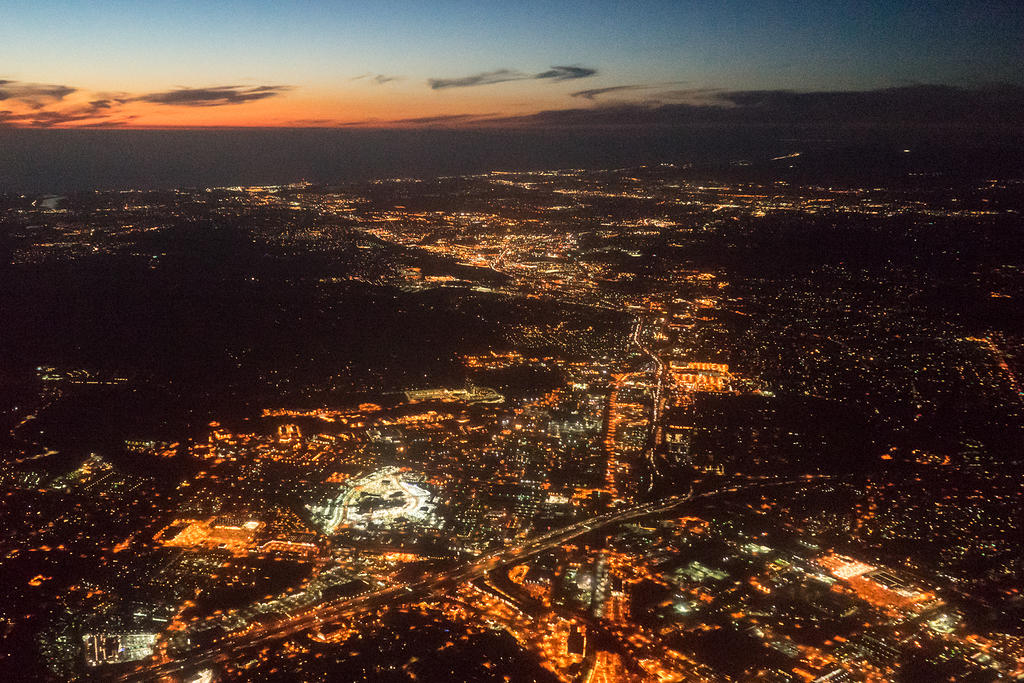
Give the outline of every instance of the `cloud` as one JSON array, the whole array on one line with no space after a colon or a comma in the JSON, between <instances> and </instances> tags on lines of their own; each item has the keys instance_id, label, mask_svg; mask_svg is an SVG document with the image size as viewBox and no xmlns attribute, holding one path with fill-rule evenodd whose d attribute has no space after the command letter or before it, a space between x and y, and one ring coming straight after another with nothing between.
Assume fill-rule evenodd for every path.
<instances>
[{"instance_id":1,"label":"cloud","mask_svg":"<svg viewBox=\"0 0 1024 683\"><path fill-rule=\"evenodd\" d=\"M16 100L34 109L40 109L52 103L60 101L77 90L76 88L64 85L54 85L31 83L0 79L0 101L9 100Z\"/></svg>"},{"instance_id":2,"label":"cloud","mask_svg":"<svg viewBox=\"0 0 1024 683\"><path fill-rule=\"evenodd\" d=\"M324 118L306 118L302 119L293 119L287 122L289 126L300 127L331 127L340 125L344 125L334 119Z\"/></svg>"},{"instance_id":3,"label":"cloud","mask_svg":"<svg viewBox=\"0 0 1024 683\"><path fill-rule=\"evenodd\" d=\"M864 125L879 124L976 124L980 125L1013 121L1024 123L1024 87L1011 85L971 88L937 85L914 85L866 91L800 92L783 90L755 91L721 91L712 95L710 100L731 111L732 116L754 120L773 119L796 124L817 124L835 122Z\"/></svg>"},{"instance_id":4,"label":"cloud","mask_svg":"<svg viewBox=\"0 0 1024 683\"><path fill-rule=\"evenodd\" d=\"M648 88L651 86L639 85L621 85L619 86L614 86L577 91L570 94L571 97L592 100L596 99L598 96L613 92L630 91Z\"/></svg>"},{"instance_id":5,"label":"cloud","mask_svg":"<svg viewBox=\"0 0 1024 683\"><path fill-rule=\"evenodd\" d=\"M553 66L549 70L534 74L529 74L514 70L503 69L487 72L483 72L460 78L444 79L434 78L428 79L428 86L433 90L463 87L470 87L495 84L503 82L540 79L560 81L584 78L595 75L597 71L591 68L575 66Z\"/></svg>"},{"instance_id":6,"label":"cloud","mask_svg":"<svg viewBox=\"0 0 1024 683\"><path fill-rule=\"evenodd\" d=\"M116 119L112 118L83 123L79 124L79 127L88 128L115 128L127 125L137 118L137 115L126 115Z\"/></svg>"},{"instance_id":7,"label":"cloud","mask_svg":"<svg viewBox=\"0 0 1024 683\"><path fill-rule=\"evenodd\" d=\"M121 109L124 100L111 97L102 97L80 105L65 105L59 108L47 107L31 107L28 111L24 110L17 112L9 110L0 111L0 125L11 126L23 126L47 128L72 124L84 127L113 127L125 125L137 116L124 114Z\"/></svg>"},{"instance_id":8,"label":"cloud","mask_svg":"<svg viewBox=\"0 0 1024 683\"><path fill-rule=\"evenodd\" d=\"M138 101L176 106L185 106L204 107L230 105L250 102L278 96L291 89L291 86L257 86L253 87L233 86L218 86L207 88L180 88L168 91L145 94L131 99Z\"/></svg>"},{"instance_id":9,"label":"cloud","mask_svg":"<svg viewBox=\"0 0 1024 683\"><path fill-rule=\"evenodd\" d=\"M382 74L367 73L355 77L349 80L354 81L367 79L367 81L378 85L382 85L391 82L403 79L405 77Z\"/></svg>"},{"instance_id":10,"label":"cloud","mask_svg":"<svg viewBox=\"0 0 1024 683\"><path fill-rule=\"evenodd\" d=\"M24 113L16 113L9 110L0 111L0 125L15 126L25 126L47 128L73 123L77 125L93 127L98 126L116 126L123 125L136 117L132 116L120 116L113 119L103 112L99 112L91 106L58 110L36 110Z\"/></svg>"},{"instance_id":11,"label":"cloud","mask_svg":"<svg viewBox=\"0 0 1024 683\"><path fill-rule=\"evenodd\" d=\"M502 69L494 71L478 73L470 76L450 79L428 79L428 83L431 89L437 90L439 89L480 86L525 79L530 77L525 74L507 69Z\"/></svg>"},{"instance_id":12,"label":"cloud","mask_svg":"<svg viewBox=\"0 0 1024 683\"><path fill-rule=\"evenodd\" d=\"M418 117L406 118L393 120L388 122L392 124L409 124L424 125L440 123L447 123L462 122L485 118L493 115L489 114L480 115L472 114L453 114L451 115L442 115Z\"/></svg>"},{"instance_id":13,"label":"cloud","mask_svg":"<svg viewBox=\"0 0 1024 683\"><path fill-rule=\"evenodd\" d=\"M590 77L597 73L596 69L574 66L553 66L547 71L534 75L533 78L540 79L569 80Z\"/></svg>"},{"instance_id":14,"label":"cloud","mask_svg":"<svg viewBox=\"0 0 1024 683\"><path fill-rule=\"evenodd\" d=\"M784 127L907 128L940 127L979 130L1012 130L1024 126L1024 87L1012 85L977 88L931 85L919 85L864 91L801 92L783 90L731 91L711 88L669 91L657 94L660 99L592 107L542 111L531 115L490 120L488 124L539 127L678 126Z\"/></svg>"},{"instance_id":15,"label":"cloud","mask_svg":"<svg viewBox=\"0 0 1024 683\"><path fill-rule=\"evenodd\" d=\"M699 105L726 107L735 106L733 102L723 97L733 92L722 88L706 88L675 89L665 90L658 93L656 97L663 101L687 103L694 106Z\"/></svg>"},{"instance_id":16,"label":"cloud","mask_svg":"<svg viewBox=\"0 0 1024 683\"><path fill-rule=\"evenodd\" d=\"M0 100L11 104L0 111L0 127L40 127L44 128L66 126L97 127L113 127L126 125L139 117L131 113L131 103L146 102L172 106L209 107L252 102L280 95L289 90L291 86L220 86L205 88L185 88L139 95L128 93L106 92L83 92L80 98L66 99L69 94L81 92L76 88L62 85L45 85L0 79Z\"/></svg>"},{"instance_id":17,"label":"cloud","mask_svg":"<svg viewBox=\"0 0 1024 683\"><path fill-rule=\"evenodd\" d=\"M337 127L381 128L404 127L416 127L443 126L447 124L477 124L496 115L492 113L482 114L465 114L452 114L402 118L396 119L370 119L335 123Z\"/></svg>"},{"instance_id":18,"label":"cloud","mask_svg":"<svg viewBox=\"0 0 1024 683\"><path fill-rule=\"evenodd\" d=\"M640 84L631 84L588 89L570 93L570 97L594 100L601 96L609 93L634 91L641 90L648 90L680 85L686 83L685 81L673 81L669 82ZM669 96L673 93L686 92L696 92L694 91L664 91L660 94L662 97Z\"/></svg>"}]
</instances>

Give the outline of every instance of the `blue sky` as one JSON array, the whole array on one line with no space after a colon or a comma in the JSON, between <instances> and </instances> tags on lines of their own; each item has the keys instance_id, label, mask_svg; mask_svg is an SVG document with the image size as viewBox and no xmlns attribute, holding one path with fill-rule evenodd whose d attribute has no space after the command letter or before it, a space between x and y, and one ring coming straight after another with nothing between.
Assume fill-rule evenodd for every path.
<instances>
[{"instance_id":1,"label":"blue sky","mask_svg":"<svg viewBox=\"0 0 1024 683\"><path fill-rule=\"evenodd\" d=\"M601 100L652 99L663 90L714 88L737 90L866 90L919 83L973 86L993 82L1022 83L1024 67L1024 12L1018 2L746 2L724 1L458 2L192 1L158 2L105 0L101 2L0 2L0 79L19 84L61 84L76 91L46 106L81 108L86 101L118 99L117 107L136 122L263 120L274 126L302 118L345 121L465 114L515 114L580 105L570 95L578 90L634 86L602 95ZM282 86L271 98L206 100L201 108L145 98L147 94L176 90L230 87ZM429 79L452 79L504 71L523 76L475 86L431 90ZM578 79L529 78L556 66L577 66L594 72ZM8 95L9 110L18 111L18 99Z\"/></svg>"}]
</instances>

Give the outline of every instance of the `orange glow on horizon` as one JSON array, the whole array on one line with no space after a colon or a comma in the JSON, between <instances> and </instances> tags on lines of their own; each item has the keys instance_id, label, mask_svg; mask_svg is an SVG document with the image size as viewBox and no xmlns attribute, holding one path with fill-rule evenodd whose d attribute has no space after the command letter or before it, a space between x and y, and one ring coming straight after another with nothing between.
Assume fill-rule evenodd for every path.
<instances>
[{"instance_id":1,"label":"orange glow on horizon","mask_svg":"<svg viewBox=\"0 0 1024 683\"><path fill-rule=\"evenodd\" d=\"M349 87L343 90L307 88L242 102L201 104L171 104L143 101L137 96L123 95L118 98L105 98L88 91L81 91L41 108L12 100L8 102L6 125L17 128L117 128L140 129L301 127L343 128L376 128L455 127L486 124L492 120L498 125L509 125L503 119L532 114L543 109L559 108L565 104L554 97L539 100L508 89L499 93L474 91L453 93L442 93L411 87L368 90L364 87Z\"/></svg>"}]
</instances>

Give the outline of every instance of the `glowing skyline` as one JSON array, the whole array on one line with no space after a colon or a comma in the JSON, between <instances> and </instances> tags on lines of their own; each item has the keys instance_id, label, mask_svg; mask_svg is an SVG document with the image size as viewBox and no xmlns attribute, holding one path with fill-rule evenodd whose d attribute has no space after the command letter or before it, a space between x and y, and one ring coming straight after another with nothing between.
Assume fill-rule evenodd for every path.
<instances>
[{"instance_id":1,"label":"glowing skyline","mask_svg":"<svg viewBox=\"0 0 1024 683\"><path fill-rule=\"evenodd\" d=\"M683 104L737 106L717 94L754 91L869 91L919 84L941 84L971 88L992 83L1021 84L1023 19L1015 3L807 2L725 2L712 4L650 0L632 3L498 2L239 2L207 3L186 0L167 3L1 2L0 125L175 127L212 126L328 126L507 125L537 112Z\"/></svg>"}]
</instances>

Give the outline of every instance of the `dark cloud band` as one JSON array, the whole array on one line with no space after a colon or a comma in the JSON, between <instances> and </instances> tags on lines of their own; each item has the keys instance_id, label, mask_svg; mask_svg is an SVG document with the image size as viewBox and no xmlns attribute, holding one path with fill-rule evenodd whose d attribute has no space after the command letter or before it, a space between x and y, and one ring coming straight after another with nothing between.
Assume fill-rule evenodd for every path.
<instances>
[{"instance_id":1,"label":"dark cloud band","mask_svg":"<svg viewBox=\"0 0 1024 683\"><path fill-rule=\"evenodd\" d=\"M685 126L758 127L770 126L890 128L946 127L978 130L1018 129L1024 125L1024 87L1011 85L976 88L930 85L919 85L866 91L802 92L782 90L730 91L710 88L664 91L642 102L625 102L607 106L542 111L531 115L488 120L489 125L551 127ZM580 91L577 97L593 99L609 89Z\"/></svg>"},{"instance_id":2,"label":"dark cloud band","mask_svg":"<svg viewBox=\"0 0 1024 683\"><path fill-rule=\"evenodd\" d=\"M0 79L0 101L9 100L16 100L34 109L40 109L52 103L60 101L77 90L76 88L64 85L57 85L30 83Z\"/></svg>"},{"instance_id":3,"label":"dark cloud band","mask_svg":"<svg viewBox=\"0 0 1024 683\"><path fill-rule=\"evenodd\" d=\"M278 96L291 89L291 86L260 86L252 87L230 86L220 86L208 88L181 88L168 91L152 93L132 98L137 101L177 106L220 106L245 103Z\"/></svg>"},{"instance_id":4,"label":"dark cloud band","mask_svg":"<svg viewBox=\"0 0 1024 683\"><path fill-rule=\"evenodd\" d=\"M487 72L483 72L460 78L444 79L436 78L428 79L428 85L434 90L488 85L511 81L532 80L553 80L558 81L571 80L593 76L597 73L596 69L576 66L553 66L549 70L534 74L530 74L508 69L503 69Z\"/></svg>"},{"instance_id":5,"label":"dark cloud band","mask_svg":"<svg viewBox=\"0 0 1024 683\"><path fill-rule=\"evenodd\" d=\"M211 107L242 104L278 96L290 90L292 86L221 86L206 88L180 88L174 90L137 95L122 93L111 94L93 93L93 99L84 104L72 105L62 102L68 95L77 92L78 88L62 85L47 85L0 79L0 101L17 102L20 106L0 111L0 126L56 127L70 124L92 127L104 126L113 127L127 124L137 117L126 113L123 105L134 102L145 102L173 106L198 107Z\"/></svg>"},{"instance_id":6,"label":"dark cloud band","mask_svg":"<svg viewBox=\"0 0 1024 683\"><path fill-rule=\"evenodd\" d=\"M366 73L352 78L351 81L358 81L363 80L377 85L381 85L395 81L402 80L403 76L398 76L383 74Z\"/></svg>"},{"instance_id":7,"label":"dark cloud band","mask_svg":"<svg viewBox=\"0 0 1024 683\"><path fill-rule=\"evenodd\" d=\"M596 69L574 66L555 66L547 71L536 74L533 78L540 79L569 80L590 77L597 73Z\"/></svg>"},{"instance_id":8,"label":"dark cloud band","mask_svg":"<svg viewBox=\"0 0 1024 683\"><path fill-rule=\"evenodd\" d=\"M600 96L608 93L639 90L651 87L642 85L621 85L599 88L587 89L570 93L570 97L593 100Z\"/></svg>"}]
</instances>

